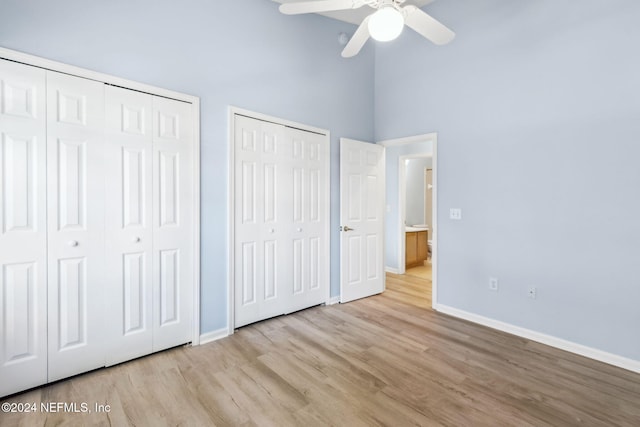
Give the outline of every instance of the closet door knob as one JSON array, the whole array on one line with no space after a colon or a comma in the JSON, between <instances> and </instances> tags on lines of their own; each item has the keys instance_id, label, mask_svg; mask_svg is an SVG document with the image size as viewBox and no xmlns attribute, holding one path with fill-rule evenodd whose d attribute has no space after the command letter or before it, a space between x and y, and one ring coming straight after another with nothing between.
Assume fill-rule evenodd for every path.
<instances>
[{"instance_id":1,"label":"closet door knob","mask_svg":"<svg viewBox=\"0 0 640 427\"><path fill-rule=\"evenodd\" d=\"M302 228L297 228L298 233L299 232L302 232Z\"/></svg>"},{"instance_id":2,"label":"closet door knob","mask_svg":"<svg viewBox=\"0 0 640 427\"><path fill-rule=\"evenodd\" d=\"M134 237L133 239L132 237L132 242L135 243L139 243L141 240L141 238L139 237Z\"/></svg>"},{"instance_id":3,"label":"closet door knob","mask_svg":"<svg viewBox=\"0 0 640 427\"><path fill-rule=\"evenodd\" d=\"M270 230L269 228L269 233L274 233L275 231L272 227Z\"/></svg>"},{"instance_id":4,"label":"closet door knob","mask_svg":"<svg viewBox=\"0 0 640 427\"><path fill-rule=\"evenodd\" d=\"M78 241L74 240L72 240L68 242L68 245L72 247L75 247L79 245Z\"/></svg>"}]
</instances>

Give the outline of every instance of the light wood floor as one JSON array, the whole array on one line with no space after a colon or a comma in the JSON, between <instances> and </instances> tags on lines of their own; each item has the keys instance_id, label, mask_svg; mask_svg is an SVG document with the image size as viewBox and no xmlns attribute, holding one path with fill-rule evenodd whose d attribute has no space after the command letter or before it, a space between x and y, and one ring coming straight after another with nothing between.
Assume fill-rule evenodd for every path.
<instances>
[{"instance_id":1,"label":"light wood floor","mask_svg":"<svg viewBox=\"0 0 640 427\"><path fill-rule=\"evenodd\" d=\"M245 327L230 337L203 346L180 348L81 376L6 399L10 402L87 402L91 408L96 403L112 405L109 414L0 414L0 424L10 426L65 425L162 426L166 425L299 426L418 426L640 426L640 375L430 311L426 281L416 277L389 275L385 294L347 304L319 307Z\"/></svg>"}]
</instances>

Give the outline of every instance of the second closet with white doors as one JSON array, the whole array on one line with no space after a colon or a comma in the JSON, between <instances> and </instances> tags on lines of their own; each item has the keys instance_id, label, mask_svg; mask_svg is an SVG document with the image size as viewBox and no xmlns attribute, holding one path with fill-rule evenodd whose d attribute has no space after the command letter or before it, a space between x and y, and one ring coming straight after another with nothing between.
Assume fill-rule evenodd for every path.
<instances>
[{"instance_id":1,"label":"second closet with white doors","mask_svg":"<svg viewBox=\"0 0 640 427\"><path fill-rule=\"evenodd\" d=\"M2 178L0 208L2 227L0 238L0 327L2 335L0 342L0 396L192 341L194 316L193 291L195 286L194 161L193 106L189 103L116 87L97 81L0 59L0 174Z\"/></svg>"},{"instance_id":2,"label":"second closet with white doors","mask_svg":"<svg viewBox=\"0 0 640 427\"><path fill-rule=\"evenodd\" d=\"M319 130L304 130L283 124L275 123L276 119L263 120L237 113L232 116L233 123L234 167L234 220L233 241L234 313L233 324L235 328L272 317L293 312L326 302L329 292L329 136Z\"/></svg>"}]
</instances>

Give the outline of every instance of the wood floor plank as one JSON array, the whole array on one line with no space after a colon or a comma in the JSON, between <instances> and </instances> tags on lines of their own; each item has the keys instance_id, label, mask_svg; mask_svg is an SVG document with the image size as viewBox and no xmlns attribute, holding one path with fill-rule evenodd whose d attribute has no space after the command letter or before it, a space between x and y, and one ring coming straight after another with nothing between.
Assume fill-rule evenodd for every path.
<instances>
[{"instance_id":1,"label":"wood floor plank","mask_svg":"<svg viewBox=\"0 0 640 427\"><path fill-rule=\"evenodd\" d=\"M74 413L66 412L0 413L0 426L179 426L390 426L640 426L640 378L638 374L432 311L430 289L431 281L419 276L430 273L430 266L424 266L412 276L387 275L387 290L380 295L348 303L314 308L247 326L229 337L202 346L178 348L4 398L2 402L29 402L50 404L56 402L110 405L110 412Z\"/></svg>"}]
</instances>

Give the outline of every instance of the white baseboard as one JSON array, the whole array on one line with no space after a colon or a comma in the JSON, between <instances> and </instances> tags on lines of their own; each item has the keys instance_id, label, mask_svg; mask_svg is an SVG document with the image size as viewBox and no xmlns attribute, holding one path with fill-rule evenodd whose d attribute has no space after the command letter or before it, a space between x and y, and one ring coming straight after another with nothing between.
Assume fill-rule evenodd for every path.
<instances>
[{"instance_id":1,"label":"white baseboard","mask_svg":"<svg viewBox=\"0 0 640 427\"><path fill-rule=\"evenodd\" d=\"M534 331L489 318L441 304L436 304L433 308L437 311L443 313L475 323L508 333L553 347L619 367L633 372L640 373L640 361L631 359L579 344L559 338Z\"/></svg>"},{"instance_id":2,"label":"white baseboard","mask_svg":"<svg viewBox=\"0 0 640 427\"><path fill-rule=\"evenodd\" d=\"M229 336L227 328L222 328L217 330L213 331L200 335L200 345L201 345L218 340L225 337Z\"/></svg>"},{"instance_id":3,"label":"white baseboard","mask_svg":"<svg viewBox=\"0 0 640 427\"><path fill-rule=\"evenodd\" d=\"M338 304L340 301L340 296L334 296L330 298L326 303L327 306L330 305Z\"/></svg>"},{"instance_id":4,"label":"white baseboard","mask_svg":"<svg viewBox=\"0 0 640 427\"><path fill-rule=\"evenodd\" d=\"M387 266L385 267L385 271L394 274L399 274L399 270L398 269Z\"/></svg>"}]
</instances>

